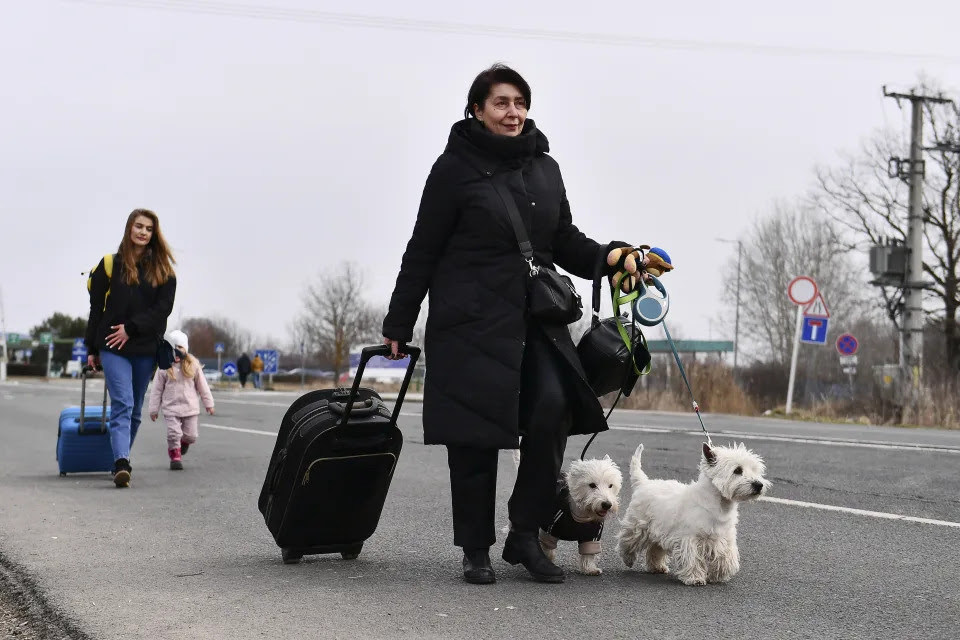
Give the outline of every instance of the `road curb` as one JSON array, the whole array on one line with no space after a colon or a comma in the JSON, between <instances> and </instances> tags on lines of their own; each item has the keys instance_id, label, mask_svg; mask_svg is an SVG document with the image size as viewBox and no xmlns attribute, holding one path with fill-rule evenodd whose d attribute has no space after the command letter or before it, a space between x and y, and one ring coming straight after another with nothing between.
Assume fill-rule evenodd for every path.
<instances>
[{"instance_id":1,"label":"road curb","mask_svg":"<svg viewBox=\"0 0 960 640\"><path fill-rule=\"evenodd\" d=\"M4 593L0 602L0 615L12 614L15 619L24 620L18 628L18 634L25 638L53 638L73 640L92 640L92 638L82 631L72 619L56 607L52 606L43 591L28 574L25 569L0 552L0 589Z\"/></svg>"}]
</instances>

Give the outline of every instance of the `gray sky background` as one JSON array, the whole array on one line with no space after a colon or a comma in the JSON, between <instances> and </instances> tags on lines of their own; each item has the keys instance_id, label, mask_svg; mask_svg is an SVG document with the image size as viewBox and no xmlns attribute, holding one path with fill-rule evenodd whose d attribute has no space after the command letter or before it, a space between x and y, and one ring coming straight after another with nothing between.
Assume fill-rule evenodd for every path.
<instances>
[{"instance_id":1,"label":"gray sky background","mask_svg":"<svg viewBox=\"0 0 960 640\"><path fill-rule=\"evenodd\" d=\"M460 118L468 85L477 72L497 60L515 66L533 86L531 116L547 135L562 169L577 226L599 242L617 238L665 247L678 268L668 278L673 332L691 338L733 338L733 308L720 309L721 266L737 249L714 238L736 238L777 198L792 198L810 187L814 165L835 161L840 151L854 148L878 126L908 129L908 113L882 97L881 86L908 89L922 72L954 91L960 84L960 2L827 1L767 2L472 3L371 1L353 4L256 0L215 3L228 8L259 6L259 18L146 8L142 0L91 2L60 0L3 0L0 4L0 238L0 280L8 330L25 331L55 311L86 315L85 271L118 245L126 215L136 206L155 209L178 261L179 286L172 324L189 316L223 315L261 336L285 342L306 280L344 260L358 260L366 270L365 298L386 305L430 166L443 149L451 123ZM497 36L497 29L564 31L705 42L731 42L798 49L791 54L759 48L676 47L597 44L586 36L569 41L538 40L529 33ZM470 33L333 24L320 11L495 27ZM195 8L215 4L157 0L155 6ZM276 19L281 9L307 9L290 20ZM886 52L881 55L844 55L836 50Z\"/></svg>"}]
</instances>

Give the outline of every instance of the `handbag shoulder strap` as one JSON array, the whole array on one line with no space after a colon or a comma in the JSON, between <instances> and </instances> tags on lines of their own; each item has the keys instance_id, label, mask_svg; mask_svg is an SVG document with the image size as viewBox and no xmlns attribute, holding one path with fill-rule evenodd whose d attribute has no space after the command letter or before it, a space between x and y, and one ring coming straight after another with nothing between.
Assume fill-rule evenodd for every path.
<instances>
[{"instance_id":1,"label":"handbag shoulder strap","mask_svg":"<svg viewBox=\"0 0 960 640\"><path fill-rule=\"evenodd\" d=\"M493 186L506 208L522 255L530 267L532 272L535 268L533 262L534 257L532 244L529 240L525 227L514 198L506 186L504 174L495 174L491 180Z\"/></svg>"}]
</instances>

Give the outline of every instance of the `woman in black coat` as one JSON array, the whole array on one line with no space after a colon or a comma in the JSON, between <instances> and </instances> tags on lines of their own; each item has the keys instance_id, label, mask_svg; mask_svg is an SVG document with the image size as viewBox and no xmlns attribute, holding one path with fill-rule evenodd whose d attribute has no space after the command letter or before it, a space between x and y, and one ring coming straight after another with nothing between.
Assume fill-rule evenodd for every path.
<instances>
[{"instance_id":1,"label":"woman in black coat","mask_svg":"<svg viewBox=\"0 0 960 640\"><path fill-rule=\"evenodd\" d=\"M167 319L173 308L176 286L172 255L160 231L158 218L153 211L138 209L129 214L118 252L103 259L90 274L90 310L85 338L89 367L102 366L111 401L110 438L115 461L114 480L117 487L128 487L131 478L130 451L141 422L141 411L146 390L155 370L158 342L165 332Z\"/></svg>"},{"instance_id":2,"label":"woman in black coat","mask_svg":"<svg viewBox=\"0 0 960 640\"><path fill-rule=\"evenodd\" d=\"M564 573L544 556L537 540L538 527L550 510L568 435L593 433L607 429L601 406L588 385L566 325L547 326L526 316L526 285L528 267L521 254L506 208L490 181L504 178L525 223L538 265L558 266L577 276L591 280L595 265L613 249L629 244L615 241L604 248L574 227L558 163L548 155L548 140L527 117L531 88L518 73L500 64L479 73L470 89L464 119L453 125L446 148L427 178L413 234L407 246L383 328L384 342L402 355L402 344L411 340L422 302L429 291L429 306L425 342L429 365L425 381L423 419L425 444L447 445L450 471L455 545L464 548L464 578L471 583L495 582L488 551L495 540L495 491L499 449L521 449L517 481L509 503L510 527L502 557L511 564L522 563L536 580L561 583Z\"/></svg>"}]
</instances>

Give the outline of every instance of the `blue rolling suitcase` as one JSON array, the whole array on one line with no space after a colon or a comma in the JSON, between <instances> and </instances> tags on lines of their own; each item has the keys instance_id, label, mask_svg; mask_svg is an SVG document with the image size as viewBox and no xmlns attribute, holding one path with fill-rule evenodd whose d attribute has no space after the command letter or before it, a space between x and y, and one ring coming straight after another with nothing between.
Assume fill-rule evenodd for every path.
<instances>
[{"instance_id":1,"label":"blue rolling suitcase","mask_svg":"<svg viewBox=\"0 0 960 640\"><path fill-rule=\"evenodd\" d=\"M79 407L68 407L60 413L56 456L61 477L68 473L113 471L114 459L110 439L109 425L110 409L107 405L107 392L105 383L104 390L103 403L101 407L86 407L86 380L93 371L90 367L84 367L81 374L81 403Z\"/></svg>"}]
</instances>

